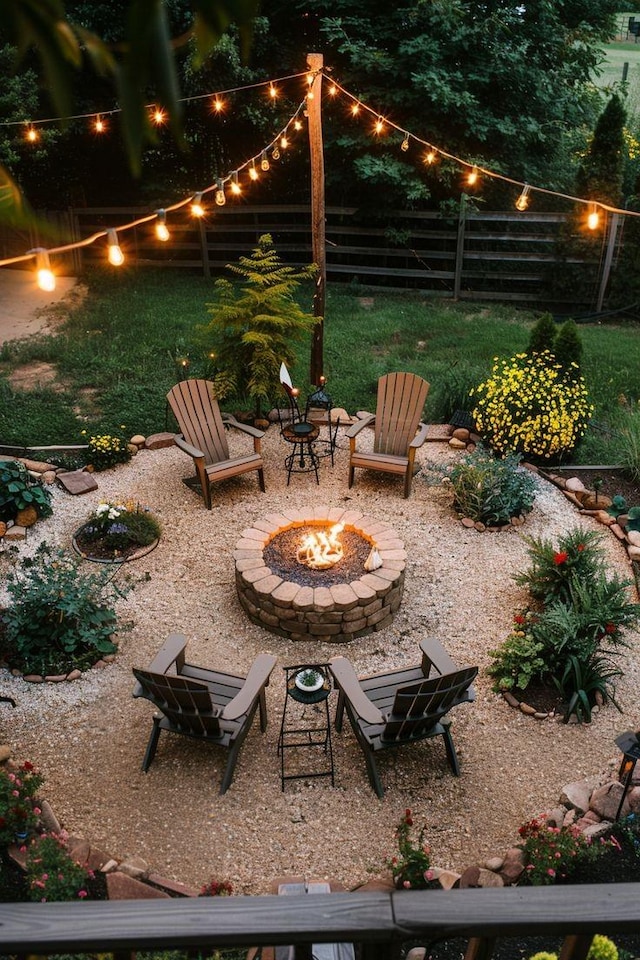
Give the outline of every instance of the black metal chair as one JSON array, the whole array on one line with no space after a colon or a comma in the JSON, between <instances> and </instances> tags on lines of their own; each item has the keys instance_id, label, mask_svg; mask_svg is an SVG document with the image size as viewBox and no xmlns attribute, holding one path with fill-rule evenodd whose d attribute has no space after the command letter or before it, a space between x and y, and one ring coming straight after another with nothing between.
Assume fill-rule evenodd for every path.
<instances>
[{"instance_id":1,"label":"black metal chair","mask_svg":"<svg viewBox=\"0 0 640 960\"><path fill-rule=\"evenodd\" d=\"M423 655L421 665L359 679L350 661L340 656L330 660L329 665L339 692L335 721L336 729L341 732L345 708L357 740L364 754L370 783L379 798L383 798L384 792L374 757L378 751L437 736L443 736L448 761L454 774L459 776L459 765L446 714L454 707L474 699L475 693L471 685L478 672L478 667L458 668L440 644L431 638L420 643Z\"/></svg>"}]
</instances>

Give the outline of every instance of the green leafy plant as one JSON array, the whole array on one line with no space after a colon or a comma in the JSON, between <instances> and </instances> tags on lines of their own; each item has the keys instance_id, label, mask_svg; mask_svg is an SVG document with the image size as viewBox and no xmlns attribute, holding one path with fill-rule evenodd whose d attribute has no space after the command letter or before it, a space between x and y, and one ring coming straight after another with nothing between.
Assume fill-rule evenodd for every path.
<instances>
[{"instance_id":1,"label":"green leafy plant","mask_svg":"<svg viewBox=\"0 0 640 960\"><path fill-rule=\"evenodd\" d=\"M422 825L415 840L411 835L413 823L411 810L407 808L396 829L396 837L398 848L398 854L387 860L385 865L391 869L395 886L399 889L427 889L439 887L431 866L429 845L425 842L426 825Z\"/></svg>"},{"instance_id":2,"label":"green leafy plant","mask_svg":"<svg viewBox=\"0 0 640 960\"><path fill-rule=\"evenodd\" d=\"M532 355L518 354L506 360L496 360L490 377L472 391L476 401L472 413L478 431L495 450L502 454L516 452L545 461L558 458L572 450L586 431L593 410L583 378L574 369L568 375L548 351Z\"/></svg>"},{"instance_id":3,"label":"green leafy plant","mask_svg":"<svg viewBox=\"0 0 640 960\"><path fill-rule=\"evenodd\" d=\"M60 551L54 551L44 542L37 548L33 558L23 558L7 576L6 588L11 601L1 616L4 627L4 656L11 665L29 673L45 675L62 673L75 667L82 668L90 665L103 655L113 653L118 649L112 638L118 624L114 606L116 599L125 597L131 584L117 585L113 573L106 569L93 573L83 573L80 561Z\"/></svg>"},{"instance_id":4,"label":"green leafy plant","mask_svg":"<svg viewBox=\"0 0 640 960\"><path fill-rule=\"evenodd\" d=\"M627 509L627 504L624 496L617 494L612 497L612 502L610 507L608 507L606 512L610 515L616 518L621 514L626 513Z\"/></svg>"},{"instance_id":5,"label":"green leafy plant","mask_svg":"<svg viewBox=\"0 0 640 960\"><path fill-rule=\"evenodd\" d=\"M15 460L0 460L0 521L14 520L19 512L29 507L34 507L37 517L46 517L52 514L51 502L51 492L38 481L31 478L24 464Z\"/></svg>"},{"instance_id":6,"label":"green leafy plant","mask_svg":"<svg viewBox=\"0 0 640 960\"><path fill-rule=\"evenodd\" d=\"M554 599L570 601L571 584L577 580L590 584L602 578L606 569L600 546L603 538L598 531L591 531L577 527L560 537L556 546L549 539L524 537L527 544L530 563L529 569L514 576L515 583L526 586L533 597L548 603Z\"/></svg>"},{"instance_id":7,"label":"green leafy plant","mask_svg":"<svg viewBox=\"0 0 640 960\"><path fill-rule=\"evenodd\" d=\"M598 854L598 849L576 826L558 827L550 825L544 815L529 821L521 826L518 831L522 841L521 846L524 856L525 868L519 883L523 885L549 885L568 878L579 864Z\"/></svg>"},{"instance_id":8,"label":"green leafy plant","mask_svg":"<svg viewBox=\"0 0 640 960\"><path fill-rule=\"evenodd\" d=\"M553 350L557 332L555 322L551 314L547 312L542 314L534 324L530 332L527 348L528 355L543 353L553 354Z\"/></svg>"},{"instance_id":9,"label":"green leafy plant","mask_svg":"<svg viewBox=\"0 0 640 960\"><path fill-rule=\"evenodd\" d=\"M37 825L41 811L37 802L37 791L45 779L29 761L25 761L15 769L5 766L0 767L0 844L9 844L33 831Z\"/></svg>"},{"instance_id":10,"label":"green leafy plant","mask_svg":"<svg viewBox=\"0 0 640 960\"><path fill-rule=\"evenodd\" d=\"M566 661L563 674L560 678L554 677L555 682L567 700L565 715L566 722L574 713L579 721L591 722L592 708L596 693L600 693L605 701L611 701L621 713L623 711L615 699L612 689L612 682L624 673L619 667L614 666L609 658L602 655L594 654L589 658L581 659L574 654L570 654Z\"/></svg>"},{"instance_id":11,"label":"green leafy plant","mask_svg":"<svg viewBox=\"0 0 640 960\"><path fill-rule=\"evenodd\" d=\"M640 482L640 407L633 409L626 409L621 415L623 420L617 433L618 455L618 460L625 472L633 481Z\"/></svg>"},{"instance_id":12,"label":"green leafy plant","mask_svg":"<svg viewBox=\"0 0 640 960\"><path fill-rule=\"evenodd\" d=\"M120 464L127 463L131 458L131 452L125 439L115 435L104 434L89 437L87 455L88 462L93 466L95 471L100 472Z\"/></svg>"},{"instance_id":13,"label":"green leafy plant","mask_svg":"<svg viewBox=\"0 0 640 960\"><path fill-rule=\"evenodd\" d=\"M448 473L454 492L455 507L461 515L489 525L508 524L511 518L530 511L534 502L536 489L535 481L531 473L519 467L521 457L515 453L500 459L480 445L476 450L462 458Z\"/></svg>"},{"instance_id":14,"label":"green leafy plant","mask_svg":"<svg viewBox=\"0 0 640 960\"><path fill-rule=\"evenodd\" d=\"M607 937L603 935L596 934L593 938L592 943L587 954L586 960L618 960L619 954L618 949L613 941ZM554 953L542 951L531 956L528 960L558 960L558 955Z\"/></svg>"},{"instance_id":15,"label":"green leafy plant","mask_svg":"<svg viewBox=\"0 0 640 960\"><path fill-rule=\"evenodd\" d=\"M487 672L494 679L494 690L499 691L511 690L516 688L524 691L532 680L541 678L548 668L544 657L545 645L535 637L532 631L537 615L530 610L515 615L513 630L498 648L488 651L493 661Z\"/></svg>"},{"instance_id":16,"label":"green leafy plant","mask_svg":"<svg viewBox=\"0 0 640 960\"><path fill-rule=\"evenodd\" d=\"M26 870L29 887L29 898L36 902L55 902L83 900L91 896L87 885L94 877L93 871L75 861L68 850L66 838L58 834L50 833L33 839L27 851Z\"/></svg>"},{"instance_id":17,"label":"green leafy plant","mask_svg":"<svg viewBox=\"0 0 640 960\"><path fill-rule=\"evenodd\" d=\"M202 332L207 348L214 351L219 372L213 377L216 394L222 400L231 390L238 396L247 396L254 402L256 418L260 416L262 404L276 397L280 391L279 371L282 361L291 367L295 361L294 344L316 324L317 318L303 311L293 297L302 281L313 278L317 271L314 265L298 269L282 263L275 250L271 236L264 233L249 257L241 256L237 264L229 264L228 269L242 280L240 290L224 277L216 282L216 302L208 307L212 319Z\"/></svg>"}]
</instances>

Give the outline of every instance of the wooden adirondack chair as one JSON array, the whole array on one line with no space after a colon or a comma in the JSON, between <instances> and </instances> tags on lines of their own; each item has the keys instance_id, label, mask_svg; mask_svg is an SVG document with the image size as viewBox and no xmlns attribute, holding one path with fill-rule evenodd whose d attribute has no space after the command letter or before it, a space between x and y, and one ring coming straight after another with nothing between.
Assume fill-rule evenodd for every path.
<instances>
[{"instance_id":1,"label":"wooden adirondack chair","mask_svg":"<svg viewBox=\"0 0 640 960\"><path fill-rule=\"evenodd\" d=\"M426 438L427 426L420 421L430 384L415 374L407 373L391 373L379 378L378 386L376 413L363 417L345 433L350 442L349 489L353 485L355 468L371 469L404 476L404 498L410 496L415 454ZM373 423L375 427L373 452L357 450L356 439L363 428Z\"/></svg>"},{"instance_id":2,"label":"wooden adirondack chair","mask_svg":"<svg viewBox=\"0 0 640 960\"><path fill-rule=\"evenodd\" d=\"M241 424L231 414L222 414L213 393L213 383L203 379L191 379L177 383L166 395L181 431L175 438L176 445L194 459L195 477L185 479L186 485L200 487L207 508L211 509L211 486L215 483L251 471L257 471L261 491L265 491L264 468L260 442L265 433L249 425ZM224 426L239 430L253 438L254 453L231 459Z\"/></svg>"},{"instance_id":3,"label":"wooden adirondack chair","mask_svg":"<svg viewBox=\"0 0 640 960\"><path fill-rule=\"evenodd\" d=\"M186 637L176 634L169 637L147 670L132 669L137 681L132 696L149 699L160 711L153 716L153 726L141 768L146 772L154 759L160 735L163 730L221 745L228 750L229 754L220 790L221 794L225 793L231 782L241 746L250 728L255 712L259 708L261 731L265 731L267 722L265 689L277 658L267 654L260 654L254 661L246 677L201 668L185 662Z\"/></svg>"},{"instance_id":4,"label":"wooden adirondack chair","mask_svg":"<svg viewBox=\"0 0 640 960\"><path fill-rule=\"evenodd\" d=\"M446 715L451 708L476 698L471 683L479 672L477 667L458 668L437 640L427 639L420 643L423 654L420 666L402 669L365 678L358 678L350 661L340 656L332 659L329 665L339 691L335 722L336 729L341 732L345 708L358 743L364 754L371 786L381 799L384 793L374 756L377 751L437 736L443 736L448 761L454 774L459 776L459 766Z\"/></svg>"}]
</instances>

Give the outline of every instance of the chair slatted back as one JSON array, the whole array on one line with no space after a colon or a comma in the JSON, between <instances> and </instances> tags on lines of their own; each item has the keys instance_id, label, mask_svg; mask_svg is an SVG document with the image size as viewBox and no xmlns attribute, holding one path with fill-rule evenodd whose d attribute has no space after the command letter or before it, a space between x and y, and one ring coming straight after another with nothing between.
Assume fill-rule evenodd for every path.
<instances>
[{"instance_id":1,"label":"chair slatted back","mask_svg":"<svg viewBox=\"0 0 640 960\"><path fill-rule=\"evenodd\" d=\"M133 672L142 688L141 695L152 702L164 715L174 731L191 736L218 739L223 736L218 718L222 711L212 704L210 693L207 685L192 679L173 675L160 674L134 668Z\"/></svg>"},{"instance_id":2,"label":"chair slatted back","mask_svg":"<svg viewBox=\"0 0 640 960\"><path fill-rule=\"evenodd\" d=\"M378 385L374 445L375 453L399 456L407 456L409 445L414 438L423 414L424 405L429 391L429 383L417 375L409 373L391 373L379 378Z\"/></svg>"},{"instance_id":3,"label":"chair slatted back","mask_svg":"<svg viewBox=\"0 0 640 960\"><path fill-rule=\"evenodd\" d=\"M391 712L387 718L385 729L382 736L384 740L401 740L418 738L422 736L431 728L454 706L468 699L468 689L478 673L478 667L468 667L440 676L399 687L396 692Z\"/></svg>"},{"instance_id":4,"label":"chair slatted back","mask_svg":"<svg viewBox=\"0 0 640 960\"><path fill-rule=\"evenodd\" d=\"M229 459L229 449L224 426L217 401L214 396L212 382L202 379L191 379L177 383L167 394L167 398L185 440L204 453L206 464L214 464Z\"/></svg>"}]
</instances>

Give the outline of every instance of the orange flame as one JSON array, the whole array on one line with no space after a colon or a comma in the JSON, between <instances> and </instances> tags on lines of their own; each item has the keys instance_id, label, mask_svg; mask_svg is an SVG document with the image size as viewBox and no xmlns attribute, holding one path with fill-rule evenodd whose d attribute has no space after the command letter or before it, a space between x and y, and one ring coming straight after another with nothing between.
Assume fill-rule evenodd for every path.
<instances>
[{"instance_id":1,"label":"orange flame","mask_svg":"<svg viewBox=\"0 0 640 960\"><path fill-rule=\"evenodd\" d=\"M328 532L320 531L306 535L297 551L297 561L302 564L312 569L328 569L342 559L343 549L338 537L344 528L344 524L339 523L332 526Z\"/></svg>"}]
</instances>

